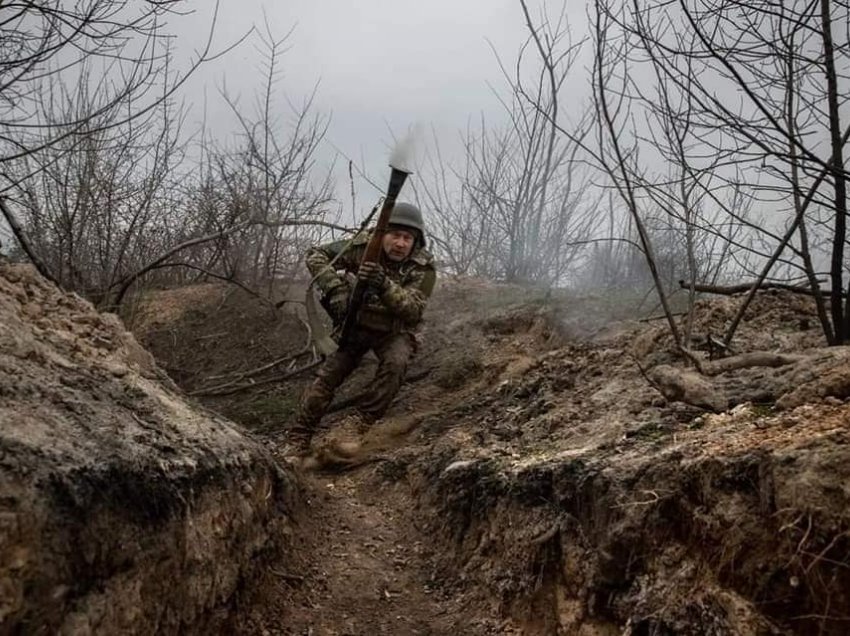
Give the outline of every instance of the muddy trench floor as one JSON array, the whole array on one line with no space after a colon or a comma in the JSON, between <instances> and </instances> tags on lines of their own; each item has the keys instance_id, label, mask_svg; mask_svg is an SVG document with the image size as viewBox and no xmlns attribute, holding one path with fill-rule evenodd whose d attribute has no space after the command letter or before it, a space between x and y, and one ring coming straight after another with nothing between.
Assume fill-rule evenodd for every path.
<instances>
[{"instance_id":1,"label":"muddy trench floor","mask_svg":"<svg viewBox=\"0 0 850 636\"><path fill-rule=\"evenodd\" d=\"M249 609L239 619L238 631L242 633L329 636L383 634L401 635L486 634L513 633L509 625L491 612L483 598L476 604L468 595L456 596L440 579L436 568L434 539L416 527L411 510L411 499L406 485L382 481L375 469L366 467L340 474L302 473L305 509L300 527L295 528L292 553L281 564L269 564L258 588L252 591Z\"/></svg>"}]
</instances>

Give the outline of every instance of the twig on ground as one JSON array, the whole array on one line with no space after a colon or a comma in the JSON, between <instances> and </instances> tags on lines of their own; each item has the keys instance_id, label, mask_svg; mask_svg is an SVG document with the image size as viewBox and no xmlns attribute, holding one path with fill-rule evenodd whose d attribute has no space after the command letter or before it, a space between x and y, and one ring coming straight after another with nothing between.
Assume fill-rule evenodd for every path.
<instances>
[{"instance_id":1,"label":"twig on ground","mask_svg":"<svg viewBox=\"0 0 850 636\"><path fill-rule=\"evenodd\" d=\"M291 574L280 571L273 568L268 568L268 571L275 576L282 579L299 583L304 581L306 577L299 575Z\"/></svg>"},{"instance_id":2,"label":"twig on ground","mask_svg":"<svg viewBox=\"0 0 850 636\"><path fill-rule=\"evenodd\" d=\"M282 382L297 376L310 370L321 364L322 360L318 359L291 372L278 375L244 384L233 386L233 383L229 383L215 387L201 389L188 393L189 396L224 396L276 382Z\"/></svg>"},{"instance_id":3,"label":"twig on ground","mask_svg":"<svg viewBox=\"0 0 850 636\"><path fill-rule=\"evenodd\" d=\"M753 367L778 367L797 363L806 360L805 356L775 353L762 351L756 351L716 360L704 360L694 352L683 347L682 352L697 368L703 375L712 376L739 369Z\"/></svg>"},{"instance_id":4,"label":"twig on ground","mask_svg":"<svg viewBox=\"0 0 850 636\"><path fill-rule=\"evenodd\" d=\"M211 376L207 380L216 380L230 378L228 382L197 390L189 395L208 395L210 391L220 391L228 388L247 378L252 378L285 363L289 362L288 373L297 374L300 370L293 371L294 366L298 359L307 354L312 354L312 364L316 362L316 357L312 345L312 330L307 322L298 316L298 318L305 328L307 335L305 345L297 352L275 360L271 362L251 370L230 374ZM253 382L242 386L247 389L264 382Z\"/></svg>"},{"instance_id":5,"label":"twig on ground","mask_svg":"<svg viewBox=\"0 0 850 636\"><path fill-rule=\"evenodd\" d=\"M639 319L639 322L645 323L660 320L666 320L667 316L663 314L655 315ZM670 314L675 317L687 315L687 312L674 312Z\"/></svg>"}]
</instances>

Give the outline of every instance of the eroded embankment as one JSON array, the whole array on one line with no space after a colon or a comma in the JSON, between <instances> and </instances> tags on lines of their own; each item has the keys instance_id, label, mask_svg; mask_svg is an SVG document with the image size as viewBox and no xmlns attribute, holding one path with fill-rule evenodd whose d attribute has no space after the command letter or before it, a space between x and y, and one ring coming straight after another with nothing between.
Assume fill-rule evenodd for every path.
<instances>
[{"instance_id":1,"label":"eroded embankment","mask_svg":"<svg viewBox=\"0 0 850 636\"><path fill-rule=\"evenodd\" d=\"M63 294L25 267L0 266L0 587L0 633L108 633L112 634L209 633L227 619L227 607L261 559L280 550L296 495L293 483L264 450L227 421L190 406L160 378L151 358L113 317L99 314L76 296Z\"/></svg>"},{"instance_id":2,"label":"eroded embankment","mask_svg":"<svg viewBox=\"0 0 850 636\"><path fill-rule=\"evenodd\" d=\"M660 444L635 439L612 445L555 452L535 458L487 457L448 453L415 464L410 474L420 493L421 510L447 544L443 565L447 575L462 576L470 586L497 591L503 610L535 634L621 634L626 627L632 634L844 634L850 601L850 490L850 409L846 406L805 408L766 419L750 409L741 409L733 416L713 416L698 430L685 429Z\"/></svg>"},{"instance_id":3,"label":"eroded embankment","mask_svg":"<svg viewBox=\"0 0 850 636\"><path fill-rule=\"evenodd\" d=\"M636 323L613 324L588 338L541 346L539 324L491 315L479 323L490 343L477 377L438 396L443 406L420 421L410 447L393 455L396 471L404 474L418 503L417 519L443 541L435 552L443 577L471 596L490 590L501 611L524 634L845 634L850 608L850 411L845 350L823 347L803 318L812 311L808 300L778 295L761 296L737 340L739 348L790 353L795 363L775 368L740 368L706 379L732 408L718 415L662 396L645 372L660 364L683 368L662 328ZM737 308L734 300L701 301L695 329L699 336L719 332ZM424 386L405 399L412 404L435 398Z\"/></svg>"}]
</instances>

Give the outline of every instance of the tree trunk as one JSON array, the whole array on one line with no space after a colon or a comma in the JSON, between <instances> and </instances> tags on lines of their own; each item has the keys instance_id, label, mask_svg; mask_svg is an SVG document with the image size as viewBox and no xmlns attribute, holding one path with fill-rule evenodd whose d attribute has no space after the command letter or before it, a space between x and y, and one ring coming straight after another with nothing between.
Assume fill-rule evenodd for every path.
<instances>
[{"instance_id":1,"label":"tree trunk","mask_svg":"<svg viewBox=\"0 0 850 636\"><path fill-rule=\"evenodd\" d=\"M832 153L831 166L834 179L834 197L835 219L832 247L831 270L832 290L843 290L844 245L846 236L847 194L844 174L843 145L839 108L838 82L834 57L835 53L831 30L830 0L820 0L825 73L826 75L831 147ZM836 345L846 341L848 332L843 304L839 301L831 302L831 311Z\"/></svg>"}]
</instances>

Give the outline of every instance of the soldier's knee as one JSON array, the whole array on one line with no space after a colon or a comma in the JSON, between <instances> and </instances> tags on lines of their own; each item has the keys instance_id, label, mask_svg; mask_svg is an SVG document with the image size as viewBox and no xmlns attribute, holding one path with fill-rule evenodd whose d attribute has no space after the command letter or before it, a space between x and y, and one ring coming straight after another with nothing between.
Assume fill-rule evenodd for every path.
<instances>
[{"instance_id":1,"label":"soldier's knee","mask_svg":"<svg viewBox=\"0 0 850 636\"><path fill-rule=\"evenodd\" d=\"M380 369L383 374L394 376L403 376L407 369L409 360L409 356L388 356L381 362Z\"/></svg>"},{"instance_id":2,"label":"soldier's knee","mask_svg":"<svg viewBox=\"0 0 850 636\"><path fill-rule=\"evenodd\" d=\"M332 391L343 383L348 374L346 369L333 366L321 369L317 375L314 384L322 390L327 391Z\"/></svg>"},{"instance_id":3,"label":"soldier's knee","mask_svg":"<svg viewBox=\"0 0 850 636\"><path fill-rule=\"evenodd\" d=\"M334 384L331 382L332 378L324 377L320 375L316 377L316 378L311 388L313 393L326 394L332 392L334 389Z\"/></svg>"},{"instance_id":4,"label":"soldier's knee","mask_svg":"<svg viewBox=\"0 0 850 636\"><path fill-rule=\"evenodd\" d=\"M399 337L386 352L386 357L398 363L402 363L406 364L412 357L414 353L414 345L409 337Z\"/></svg>"}]
</instances>

